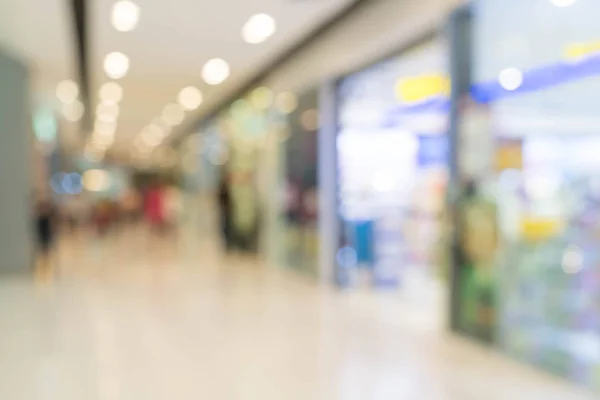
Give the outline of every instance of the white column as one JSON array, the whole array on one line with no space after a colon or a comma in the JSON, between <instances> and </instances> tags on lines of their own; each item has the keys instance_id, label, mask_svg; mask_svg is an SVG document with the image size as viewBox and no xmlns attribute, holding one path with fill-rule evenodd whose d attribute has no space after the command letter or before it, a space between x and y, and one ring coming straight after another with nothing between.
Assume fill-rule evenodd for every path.
<instances>
[{"instance_id":1,"label":"white column","mask_svg":"<svg viewBox=\"0 0 600 400\"><path fill-rule=\"evenodd\" d=\"M33 265L33 227L32 214L33 200L30 146L31 142L31 123L29 107L29 81L27 68L11 58L0 52L0 214L0 272L13 271L28 271Z\"/></svg>"}]
</instances>

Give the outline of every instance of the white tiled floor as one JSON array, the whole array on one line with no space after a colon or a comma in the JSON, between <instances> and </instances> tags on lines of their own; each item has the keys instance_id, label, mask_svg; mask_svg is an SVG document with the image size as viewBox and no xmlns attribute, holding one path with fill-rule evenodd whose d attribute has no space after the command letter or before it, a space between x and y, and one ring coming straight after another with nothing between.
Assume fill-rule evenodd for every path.
<instances>
[{"instance_id":1,"label":"white tiled floor","mask_svg":"<svg viewBox=\"0 0 600 400\"><path fill-rule=\"evenodd\" d=\"M508 400L575 400L591 398L566 383L518 365L494 353L448 335L434 325L422 323L397 296L338 292L278 268L261 266L248 260L222 258L211 244L195 240L165 240L130 234L103 240L68 242L61 251L60 266L54 277L40 276L36 278L0 277L0 400L199 400L283 400L335 399L344 400Z\"/></svg>"}]
</instances>

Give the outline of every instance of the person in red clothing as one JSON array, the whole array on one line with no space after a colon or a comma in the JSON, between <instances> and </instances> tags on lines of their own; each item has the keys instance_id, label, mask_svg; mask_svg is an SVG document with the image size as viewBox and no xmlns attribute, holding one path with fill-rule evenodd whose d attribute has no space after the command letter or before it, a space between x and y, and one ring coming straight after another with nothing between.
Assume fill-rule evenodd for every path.
<instances>
[{"instance_id":1,"label":"person in red clothing","mask_svg":"<svg viewBox=\"0 0 600 400\"><path fill-rule=\"evenodd\" d=\"M144 205L144 212L145 216L152 228L160 231L164 231L165 221L165 195L163 187L159 184L153 184L146 190Z\"/></svg>"}]
</instances>

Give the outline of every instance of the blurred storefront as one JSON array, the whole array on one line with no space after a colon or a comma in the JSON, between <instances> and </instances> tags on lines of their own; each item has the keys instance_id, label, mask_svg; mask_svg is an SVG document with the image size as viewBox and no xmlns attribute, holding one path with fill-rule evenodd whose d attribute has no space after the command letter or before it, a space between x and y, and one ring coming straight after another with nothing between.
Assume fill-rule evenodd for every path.
<instances>
[{"instance_id":1,"label":"blurred storefront","mask_svg":"<svg viewBox=\"0 0 600 400\"><path fill-rule=\"evenodd\" d=\"M315 89L307 91L291 102L297 103L294 110L286 116L288 135L282 150L285 161L285 232L286 237L284 261L286 265L314 276L318 274L319 243L318 234L318 147L318 91Z\"/></svg>"},{"instance_id":2,"label":"blurred storefront","mask_svg":"<svg viewBox=\"0 0 600 400\"><path fill-rule=\"evenodd\" d=\"M596 389L600 389L600 316L599 303L600 263L600 222L599 159L596 150L600 148L599 123L596 110L600 100L600 49L595 17L600 14L600 3L593 0L581 0L574 2L481 0L474 3L472 38L473 85L470 98L461 99L458 148L458 182L460 186L457 205L459 224L456 259L458 304L454 315L460 331L499 346L515 357Z\"/></svg>"},{"instance_id":3,"label":"blurred storefront","mask_svg":"<svg viewBox=\"0 0 600 400\"><path fill-rule=\"evenodd\" d=\"M448 54L447 43L440 37L427 39L396 56L341 79L338 84L336 96L338 119L337 145L338 209L340 220L339 250L337 256L337 283L343 287L371 286L377 288L399 288L402 293L415 295L425 303L440 305L444 272L439 257L441 232L447 181L448 141L447 135L449 100Z\"/></svg>"},{"instance_id":4,"label":"blurred storefront","mask_svg":"<svg viewBox=\"0 0 600 400\"><path fill-rule=\"evenodd\" d=\"M277 113L272 112L274 98L272 92L267 87L259 87L231 104L216 118L216 128L223 141L219 151L209 152L210 162L221 166L219 175L226 178L230 188L232 203L231 218L235 235L241 247L249 251L262 253L267 259L275 262L278 258L280 244L281 182L282 172L280 167L281 159L280 146L281 138L286 136L286 127Z\"/></svg>"}]
</instances>

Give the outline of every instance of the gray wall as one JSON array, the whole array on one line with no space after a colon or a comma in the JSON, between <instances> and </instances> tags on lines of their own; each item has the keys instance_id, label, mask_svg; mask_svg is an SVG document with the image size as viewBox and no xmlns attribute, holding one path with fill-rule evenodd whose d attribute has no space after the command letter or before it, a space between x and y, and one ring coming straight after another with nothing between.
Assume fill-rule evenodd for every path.
<instances>
[{"instance_id":1,"label":"gray wall","mask_svg":"<svg viewBox=\"0 0 600 400\"><path fill-rule=\"evenodd\" d=\"M30 157L31 129L29 106L28 71L24 66L0 51L0 272L13 271L23 271L31 268L33 251L31 212L32 200L32 182L30 168L31 161Z\"/></svg>"}]
</instances>

